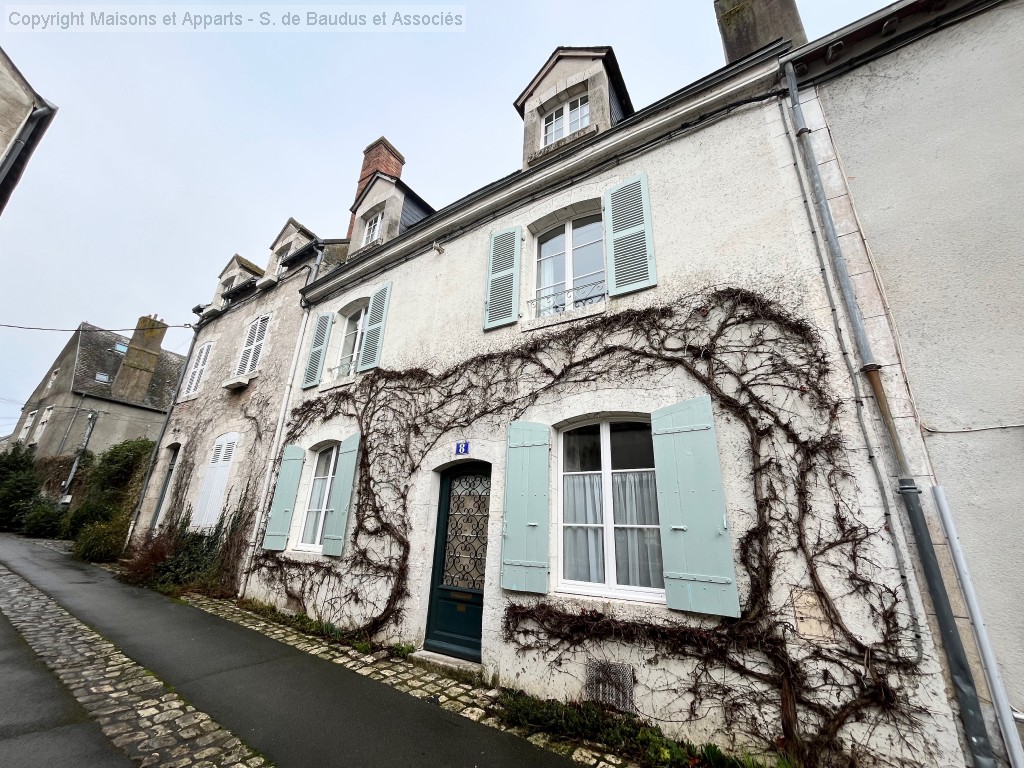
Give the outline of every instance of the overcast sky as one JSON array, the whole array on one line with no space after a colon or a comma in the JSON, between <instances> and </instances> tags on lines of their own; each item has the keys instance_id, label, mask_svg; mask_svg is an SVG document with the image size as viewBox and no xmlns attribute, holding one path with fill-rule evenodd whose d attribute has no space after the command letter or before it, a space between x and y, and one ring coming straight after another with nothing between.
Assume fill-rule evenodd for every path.
<instances>
[{"instance_id":1,"label":"overcast sky","mask_svg":"<svg viewBox=\"0 0 1024 768\"><path fill-rule=\"evenodd\" d=\"M291 215L322 237L345 237L363 147L383 134L407 157L403 179L437 209L520 167L522 122L511 103L558 45L613 45L635 108L639 109L725 65L711 0L464 2L465 31L300 30L279 25L250 31L27 31L0 24L0 43L35 89L60 108L0 219L0 256L5 276L0 323L65 328L87 321L108 328L133 327L138 316L155 313L172 325L192 322L191 307L211 300L219 271L236 252L264 267L272 240ZM70 334L0 329L0 436L12 432L23 404L50 366ZM813 40L887 5L879 0L798 0L808 37ZM192 331L170 329L164 347L184 354ZM253 14L267 9L277 20L283 5L252 3ZM2 12L31 10L31 3L5 3ZM179 10L216 9L188 1ZM295 3L295 11L329 4Z\"/></svg>"}]
</instances>

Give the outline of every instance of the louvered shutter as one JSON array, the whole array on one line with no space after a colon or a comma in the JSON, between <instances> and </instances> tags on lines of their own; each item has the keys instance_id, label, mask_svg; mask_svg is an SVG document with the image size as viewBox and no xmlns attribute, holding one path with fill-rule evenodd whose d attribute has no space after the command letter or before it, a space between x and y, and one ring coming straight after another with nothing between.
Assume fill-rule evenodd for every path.
<instances>
[{"instance_id":1,"label":"louvered shutter","mask_svg":"<svg viewBox=\"0 0 1024 768\"><path fill-rule=\"evenodd\" d=\"M347 522L354 484L360 435L356 433L342 442L339 448L334 477L332 481L324 524L322 542L322 554L332 556L339 556L343 553Z\"/></svg>"},{"instance_id":2,"label":"louvered shutter","mask_svg":"<svg viewBox=\"0 0 1024 768\"><path fill-rule=\"evenodd\" d=\"M362 372L379 366L384 332L389 304L391 284L389 281L373 294L370 301L366 319L366 323L358 358L357 372Z\"/></svg>"},{"instance_id":3,"label":"louvered shutter","mask_svg":"<svg viewBox=\"0 0 1024 768\"><path fill-rule=\"evenodd\" d=\"M205 343L197 352L188 380L184 393L186 395L190 395L197 391L209 357L210 352L212 348L212 343Z\"/></svg>"},{"instance_id":4,"label":"louvered shutter","mask_svg":"<svg viewBox=\"0 0 1024 768\"><path fill-rule=\"evenodd\" d=\"M245 375L250 369L250 363L259 325L259 319L249 325L246 339L240 359L236 371L236 375Z\"/></svg>"},{"instance_id":5,"label":"louvered shutter","mask_svg":"<svg viewBox=\"0 0 1024 768\"><path fill-rule=\"evenodd\" d=\"M305 455L305 451L299 446L292 444L284 446L281 465L268 519L262 546L265 550L281 551L286 548Z\"/></svg>"},{"instance_id":6,"label":"louvered shutter","mask_svg":"<svg viewBox=\"0 0 1024 768\"><path fill-rule=\"evenodd\" d=\"M253 372L257 368L266 336L267 330L269 323L269 316L263 316L257 322L256 335L248 370Z\"/></svg>"},{"instance_id":7,"label":"louvered shutter","mask_svg":"<svg viewBox=\"0 0 1024 768\"><path fill-rule=\"evenodd\" d=\"M211 460L206 469L199 499L193 510L192 527L209 528L214 526L220 518L223 506L231 465L238 439L237 433L229 433L217 439L212 453Z\"/></svg>"},{"instance_id":8,"label":"louvered shutter","mask_svg":"<svg viewBox=\"0 0 1024 768\"><path fill-rule=\"evenodd\" d=\"M489 329L513 323L518 321L519 283L522 236L520 227L514 227L493 233L490 238L488 254L488 263L484 323L484 329Z\"/></svg>"},{"instance_id":9,"label":"louvered shutter","mask_svg":"<svg viewBox=\"0 0 1024 768\"><path fill-rule=\"evenodd\" d=\"M646 175L641 175L609 190L604 196L604 215L608 284L609 295L619 295L656 285L657 281L647 180Z\"/></svg>"},{"instance_id":10,"label":"louvered shutter","mask_svg":"<svg viewBox=\"0 0 1024 768\"><path fill-rule=\"evenodd\" d=\"M330 334L334 318L332 313L324 313L317 316L312 343L306 365L302 386L304 388L315 386L320 382Z\"/></svg>"},{"instance_id":11,"label":"louvered shutter","mask_svg":"<svg viewBox=\"0 0 1024 768\"><path fill-rule=\"evenodd\" d=\"M710 397L704 396L657 410L652 415L652 424L658 503L667 604L670 608L707 614L735 617L739 616L739 601L735 575L734 556L726 512L717 444Z\"/></svg>"},{"instance_id":12,"label":"louvered shutter","mask_svg":"<svg viewBox=\"0 0 1024 768\"><path fill-rule=\"evenodd\" d=\"M508 590L541 593L547 593L549 566L548 539L549 517L549 458L550 426L543 424L516 421L509 424L507 444L502 548L501 587Z\"/></svg>"}]
</instances>

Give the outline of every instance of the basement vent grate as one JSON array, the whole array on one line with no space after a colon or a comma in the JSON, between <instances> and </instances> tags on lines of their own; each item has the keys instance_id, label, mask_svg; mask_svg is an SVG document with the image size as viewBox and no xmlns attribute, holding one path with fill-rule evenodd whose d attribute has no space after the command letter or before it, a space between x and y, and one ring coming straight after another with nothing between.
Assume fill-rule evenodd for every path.
<instances>
[{"instance_id":1,"label":"basement vent grate","mask_svg":"<svg viewBox=\"0 0 1024 768\"><path fill-rule=\"evenodd\" d=\"M587 663L586 670L585 695L586 700L603 704L622 712L631 713L635 712L634 692L635 688L635 673L633 667L628 664L589 659Z\"/></svg>"}]
</instances>

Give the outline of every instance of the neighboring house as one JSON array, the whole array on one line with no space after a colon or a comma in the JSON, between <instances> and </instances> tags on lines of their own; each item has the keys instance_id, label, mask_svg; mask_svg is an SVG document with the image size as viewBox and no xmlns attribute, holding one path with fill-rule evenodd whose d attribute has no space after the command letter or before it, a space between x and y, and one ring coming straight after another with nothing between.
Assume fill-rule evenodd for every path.
<instances>
[{"instance_id":1,"label":"neighboring house","mask_svg":"<svg viewBox=\"0 0 1024 768\"><path fill-rule=\"evenodd\" d=\"M300 304L299 291L321 268L332 266L344 257L347 240L322 240L291 218L272 243L267 271L235 254L220 274L212 302L193 308L199 319L182 386L159 447L156 466L143 500L134 534L141 539L160 521L186 516L193 527L204 530L214 528L225 510L255 509L267 480L270 461L295 358L294 349L308 314Z\"/></svg>"},{"instance_id":2,"label":"neighboring house","mask_svg":"<svg viewBox=\"0 0 1024 768\"><path fill-rule=\"evenodd\" d=\"M346 241L321 241L292 220L275 242L268 275L236 256L202 315L183 393L175 407L140 519L141 532L176 514L203 530L241 511L252 552L243 567L241 593L384 643L410 642L437 658L469 659L493 683L563 700L591 699L653 720L672 736L740 748L787 750L805 765L966 765L993 765L987 741L1000 753L998 730L976 732L969 690L972 671L988 718L993 710L929 490L935 477L947 483L988 606L1001 661L1017 676L1012 553L1021 531L1010 522L1020 434L986 429L1021 423L1004 394L1021 382L1010 300L1020 293L1012 221L993 214L1019 204L1020 164L1010 148L1020 99L1012 85L1021 3L905 1L806 46L793 2L717 1L728 66L637 110L611 47L558 47L513 104L524 121L523 168L435 212L400 179L405 158L383 137L365 149ZM905 479L918 484L935 545L911 536ZM958 306L953 287L973 281L979 242L993 279ZM982 360L938 366L928 349L943 337L965 358L969 346ZM957 102L970 87L992 137L977 131ZM792 64L808 129L799 127L786 88L786 64ZM960 626L947 633L940 604L951 599ZM974 346L979 327L996 327L1001 342ZM818 216L808 144L823 178ZM892 444L881 411L888 402L896 418ZM959 637L972 667L953 663ZM869 396L878 370L887 397ZM943 579L924 566L937 551ZM840 287L852 275L850 301Z\"/></svg>"},{"instance_id":3,"label":"neighboring house","mask_svg":"<svg viewBox=\"0 0 1024 768\"><path fill-rule=\"evenodd\" d=\"M131 338L82 322L28 399L12 437L34 447L39 457L73 454L84 447L97 454L116 444L131 438L156 438L171 402L184 361L182 356L160 348L168 326L154 316L140 318Z\"/></svg>"},{"instance_id":4,"label":"neighboring house","mask_svg":"<svg viewBox=\"0 0 1024 768\"><path fill-rule=\"evenodd\" d=\"M956 592L958 576L951 566L933 488L944 486L1012 707L1024 721L1024 617L1018 607L1024 576L1018 564L1024 545L1019 509L1024 493L1024 321L1018 308L1024 291L1024 145L1020 131L1024 93L1015 75L1024 65L1019 39L1024 32L1024 2L947 3L938 15L927 3L900 3L783 58L795 64L816 130L811 133L829 198L834 202L839 233L884 378L893 383L894 415L904 437L910 473L917 479L950 590ZM966 606L957 598L953 607L967 645L972 631ZM890 47L892 52L846 71L875 47ZM934 34L922 34L922 24L941 26ZM982 667L974 661L975 677L983 683ZM895 386L902 375L910 388Z\"/></svg>"},{"instance_id":5,"label":"neighboring house","mask_svg":"<svg viewBox=\"0 0 1024 768\"><path fill-rule=\"evenodd\" d=\"M0 49L0 213L1 215L32 154L52 120L57 108L41 97L25 79L2 49Z\"/></svg>"}]
</instances>

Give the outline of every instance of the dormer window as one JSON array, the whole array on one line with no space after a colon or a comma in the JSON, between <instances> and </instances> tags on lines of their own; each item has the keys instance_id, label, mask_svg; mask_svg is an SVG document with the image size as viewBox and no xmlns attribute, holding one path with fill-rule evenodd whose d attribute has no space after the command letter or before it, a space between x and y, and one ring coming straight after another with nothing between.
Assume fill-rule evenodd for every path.
<instances>
[{"instance_id":1,"label":"dormer window","mask_svg":"<svg viewBox=\"0 0 1024 768\"><path fill-rule=\"evenodd\" d=\"M381 233L383 217L383 210L373 215L366 223L363 241L364 246L369 244L379 239Z\"/></svg>"},{"instance_id":2,"label":"dormer window","mask_svg":"<svg viewBox=\"0 0 1024 768\"><path fill-rule=\"evenodd\" d=\"M589 100L586 93L559 106L544 117L542 146L548 146L556 141L589 125L590 121Z\"/></svg>"},{"instance_id":3,"label":"dormer window","mask_svg":"<svg viewBox=\"0 0 1024 768\"><path fill-rule=\"evenodd\" d=\"M128 345L124 343L118 342L114 346L114 351L121 354L126 354L128 350Z\"/></svg>"}]
</instances>

